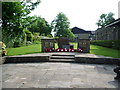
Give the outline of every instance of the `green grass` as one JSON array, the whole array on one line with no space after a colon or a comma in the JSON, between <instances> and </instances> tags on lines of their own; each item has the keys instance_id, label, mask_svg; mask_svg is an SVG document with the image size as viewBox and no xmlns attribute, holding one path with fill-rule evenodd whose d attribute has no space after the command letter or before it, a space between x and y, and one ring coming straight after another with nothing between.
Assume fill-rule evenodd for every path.
<instances>
[{"instance_id":1,"label":"green grass","mask_svg":"<svg viewBox=\"0 0 120 90\"><path fill-rule=\"evenodd\" d=\"M40 53L41 51L41 44L35 44L33 45L25 46L23 47L13 48L9 48L5 49L7 50L7 56L20 55L28 54L35 53Z\"/></svg>"},{"instance_id":2,"label":"green grass","mask_svg":"<svg viewBox=\"0 0 120 90\"><path fill-rule=\"evenodd\" d=\"M17 55L21 55L35 53L41 53L41 44L35 44L31 45L22 47L14 48L7 48L7 55L10 56ZM108 56L118 58L120 58L120 56L118 55L120 52L120 51L112 49L99 46L94 45L90 45L90 54L94 54L99 55ZM74 49L77 49L77 43L69 43L73 45L74 45ZM55 45L55 48L58 48L57 42Z\"/></svg>"},{"instance_id":3,"label":"green grass","mask_svg":"<svg viewBox=\"0 0 120 90\"><path fill-rule=\"evenodd\" d=\"M107 56L116 58L120 58L120 51L118 50L113 49L109 48L107 48L100 46L94 45L90 45L90 54L93 54Z\"/></svg>"},{"instance_id":4,"label":"green grass","mask_svg":"<svg viewBox=\"0 0 120 90\"><path fill-rule=\"evenodd\" d=\"M55 49L59 48L58 47L58 43L55 43Z\"/></svg>"},{"instance_id":5,"label":"green grass","mask_svg":"<svg viewBox=\"0 0 120 90\"><path fill-rule=\"evenodd\" d=\"M71 43L69 44L74 45L74 49L77 49L77 43Z\"/></svg>"}]
</instances>

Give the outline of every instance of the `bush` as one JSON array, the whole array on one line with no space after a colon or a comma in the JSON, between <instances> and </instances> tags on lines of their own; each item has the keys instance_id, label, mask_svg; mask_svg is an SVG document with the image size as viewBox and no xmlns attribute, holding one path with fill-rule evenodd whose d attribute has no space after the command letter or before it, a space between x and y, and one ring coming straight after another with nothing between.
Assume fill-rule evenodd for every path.
<instances>
[{"instance_id":1,"label":"bush","mask_svg":"<svg viewBox=\"0 0 120 90\"><path fill-rule=\"evenodd\" d=\"M14 41L14 45L13 46L14 48L19 47L21 46L21 42L19 41Z\"/></svg>"},{"instance_id":2,"label":"bush","mask_svg":"<svg viewBox=\"0 0 120 90\"><path fill-rule=\"evenodd\" d=\"M25 29L23 30L26 35L27 42L28 41L34 42L33 41L33 36L32 32L28 31L30 30Z\"/></svg>"},{"instance_id":3,"label":"bush","mask_svg":"<svg viewBox=\"0 0 120 90\"><path fill-rule=\"evenodd\" d=\"M31 41L27 41L27 45L32 45L33 43Z\"/></svg>"},{"instance_id":4,"label":"bush","mask_svg":"<svg viewBox=\"0 0 120 90\"><path fill-rule=\"evenodd\" d=\"M39 33L34 33L33 36L33 41L40 41L41 39L39 35Z\"/></svg>"},{"instance_id":5,"label":"bush","mask_svg":"<svg viewBox=\"0 0 120 90\"><path fill-rule=\"evenodd\" d=\"M34 41L34 44L40 44L42 42L38 41Z\"/></svg>"},{"instance_id":6,"label":"bush","mask_svg":"<svg viewBox=\"0 0 120 90\"><path fill-rule=\"evenodd\" d=\"M47 37L53 38L52 34L48 34L50 35L47 35Z\"/></svg>"},{"instance_id":7,"label":"bush","mask_svg":"<svg viewBox=\"0 0 120 90\"><path fill-rule=\"evenodd\" d=\"M96 40L89 42L94 45L97 45L109 48L117 49L120 50L120 40Z\"/></svg>"}]
</instances>

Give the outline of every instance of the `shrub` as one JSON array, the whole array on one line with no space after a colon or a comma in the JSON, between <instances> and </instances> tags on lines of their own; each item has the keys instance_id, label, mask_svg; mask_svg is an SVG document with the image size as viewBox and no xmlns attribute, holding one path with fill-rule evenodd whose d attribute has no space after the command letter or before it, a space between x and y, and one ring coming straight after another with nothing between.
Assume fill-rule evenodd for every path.
<instances>
[{"instance_id":1,"label":"shrub","mask_svg":"<svg viewBox=\"0 0 120 90\"><path fill-rule=\"evenodd\" d=\"M27 41L27 45L32 45L33 43L31 41Z\"/></svg>"},{"instance_id":2,"label":"shrub","mask_svg":"<svg viewBox=\"0 0 120 90\"><path fill-rule=\"evenodd\" d=\"M21 46L21 42L19 41L14 41L14 45L13 46L14 48L19 47Z\"/></svg>"},{"instance_id":3,"label":"shrub","mask_svg":"<svg viewBox=\"0 0 120 90\"><path fill-rule=\"evenodd\" d=\"M52 34L50 34L46 36L52 38L53 37Z\"/></svg>"},{"instance_id":4,"label":"shrub","mask_svg":"<svg viewBox=\"0 0 120 90\"><path fill-rule=\"evenodd\" d=\"M34 44L40 44L42 42L38 41L34 41Z\"/></svg>"},{"instance_id":5,"label":"shrub","mask_svg":"<svg viewBox=\"0 0 120 90\"><path fill-rule=\"evenodd\" d=\"M34 42L33 41L33 35L29 30L25 29L23 30L26 35L27 42L28 41Z\"/></svg>"},{"instance_id":6,"label":"shrub","mask_svg":"<svg viewBox=\"0 0 120 90\"><path fill-rule=\"evenodd\" d=\"M40 41L41 39L39 35L39 33L33 33L33 41L35 42L36 41Z\"/></svg>"},{"instance_id":7,"label":"shrub","mask_svg":"<svg viewBox=\"0 0 120 90\"><path fill-rule=\"evenodd\" d=\"M120 50L120 46L119 48L120 44L120 40L96 40L89 42L94 45L97 45L109 48L117 49Z\"/></svg>"}]
</instances>

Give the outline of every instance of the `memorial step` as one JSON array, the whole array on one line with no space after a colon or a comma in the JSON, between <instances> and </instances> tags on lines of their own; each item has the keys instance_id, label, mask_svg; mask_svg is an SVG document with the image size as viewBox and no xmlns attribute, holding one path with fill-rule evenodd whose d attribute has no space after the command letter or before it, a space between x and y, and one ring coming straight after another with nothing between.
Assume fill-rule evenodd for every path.
<instances>
[{"instance_id":1,"label":"memorial step","mask_svg":"<svg viewBox=\"0 0 120 90\"><path fill-rule=\"evenodd\" d=\"M52 54L52 56L73 56L74 57L76 55L70 54Z\"/></svg>"},{"instance_id":2,"label":"memorial step","mask_svg":"<svg viewBox=\"0 0 120 90\"><path fill-rule=\"evenodd\" d=\"M49 62L50 61L51 62L74 62L75 60L75 55L71 55L63 54L55 54L51 55Z\"/></svg>"},{"instance_id":3,"label":"memorial step","mask_svg":"<svg viewBox=\"0 0 120 90\"><path fill-rule=\"evenodd\" d=\"M74 62L76 60L72 59L50 59L49 62Z\"/></svg>"},{"instance_id":4,"label":"memorial step","mask_svg":"<svg viewBox=\"0 0 120 90\"><path fill-rule=\"evenodd\" d=\"M75 57L73 56L52 56L49 58L54 59L75 59Z\"/></svg>"}]
</instances>

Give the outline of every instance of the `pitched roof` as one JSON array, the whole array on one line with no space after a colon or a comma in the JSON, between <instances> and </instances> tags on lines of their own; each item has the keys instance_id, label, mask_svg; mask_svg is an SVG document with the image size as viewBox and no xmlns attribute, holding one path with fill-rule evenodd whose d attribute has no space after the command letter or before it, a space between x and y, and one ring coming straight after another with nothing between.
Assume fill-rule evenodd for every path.
<instances>
[{"instance_id":1,"label":"pitched roof","mask_svg":"<svg viewBox=\"0 0 120 90\"><path fill-rule=\"evenodd\" d=\"M106 27L107 27L120 23L120 18L118 18L118 19L112 22L105 26Z\"/></svg>"},{"instance_id":2,"label":"pitched roof","mask_svg":"<svg viewBox=\"0 0 120 90\"><path fill-rule=\"evenodd\" d=\"M84 33L88 34L86 33L91 34L91 31L86 31L82 29L77 27L73 27L72 30L73 34L86 34Z\"/></svg>"}]
</instances>

